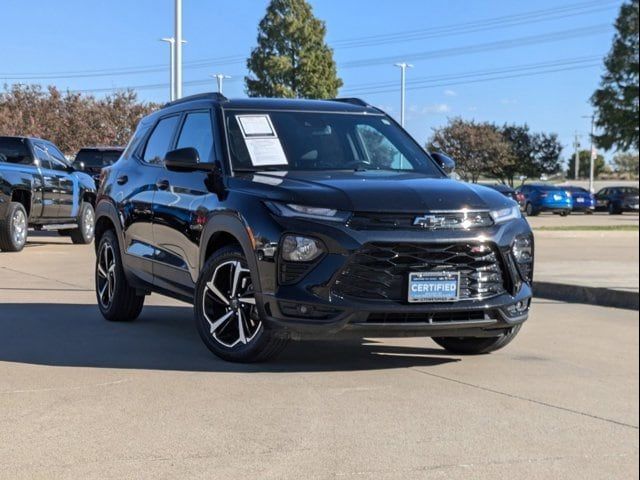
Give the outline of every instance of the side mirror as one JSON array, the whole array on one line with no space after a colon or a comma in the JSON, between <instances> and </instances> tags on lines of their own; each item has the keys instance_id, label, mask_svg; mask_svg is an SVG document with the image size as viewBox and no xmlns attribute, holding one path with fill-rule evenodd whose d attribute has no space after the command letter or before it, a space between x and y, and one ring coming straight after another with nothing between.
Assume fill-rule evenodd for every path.
<instances>
[{"instance_id":1,"label":"side mirror","mask_svg":"<svg viewBox=\"0 0 640 480\"><path fill-rule=\"evenodd\" d=\"M168 170L179 171L194 171L202 169L198 152L195 148L190 147L173 150L167 153L164 160L164 165Z\"/></svg>"},{"instance_id":2,"label":"side mirror","mask_svg":"<svg viewBox=\"0 0 640 480\"><path fill-rule=\"evenodd\" d=\"M455 169L456 164L454 160L450 157L442 153L438 152L432 152L431 155L438 164L447 174L451 174Z\"/></svg>"},{"instance_id":3,"label":"side mirror","mask_svg":"<svg viewBox=\"0 0 640 480\"><path fill-rule=\"evenodd\" d=\"M85 171L85 166L84 162L80 162L73 162L72 165L76 171Z\"/></svg>"}]
</instances>

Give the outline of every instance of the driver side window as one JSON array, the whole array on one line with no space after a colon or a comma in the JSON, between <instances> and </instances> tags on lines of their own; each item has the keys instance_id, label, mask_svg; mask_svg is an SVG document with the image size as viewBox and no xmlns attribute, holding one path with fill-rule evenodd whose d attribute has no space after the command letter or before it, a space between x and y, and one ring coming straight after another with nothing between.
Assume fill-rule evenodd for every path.
<instances>
[{"instance_id":1,"label":"driver side window","mask_svg":"<svg viewBox=\"0 0 640 480\"><path fill-rule=\"evenodd\" d=\"M406 158L384 135L371 125L361 124L356 126L356 132L369 163L376 168L389 168L397 170L414 170L413 166Z\"/></svg>"}]
</instances>

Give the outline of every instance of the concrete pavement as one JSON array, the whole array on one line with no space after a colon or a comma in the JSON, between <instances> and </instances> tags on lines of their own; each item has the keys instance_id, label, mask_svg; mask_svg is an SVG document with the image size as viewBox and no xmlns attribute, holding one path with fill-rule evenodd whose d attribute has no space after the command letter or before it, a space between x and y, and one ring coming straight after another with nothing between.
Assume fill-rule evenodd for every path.
<instances>
[{"instance_id":1,"label":"concrete pavement","mask_svg":"<svg viewBox=\"0 0 640 480\"><path fill-rule=\"evenodd\" d=\"M531 318L515 341L505 349L489 356L463 357L447 354L426 338L293 344L273 363L245 366L225 363L210 355L196 335L189 306L152 295L139 321L118 325L103 321L96 309L92 287L92 246L73 246L59 237L37 237L22 254L0 254L0 479L219 478L301 479L562 478L589 479L636 478L638 474L638 327L637 312L537 300Z\"/></svg>"}]
</instances>

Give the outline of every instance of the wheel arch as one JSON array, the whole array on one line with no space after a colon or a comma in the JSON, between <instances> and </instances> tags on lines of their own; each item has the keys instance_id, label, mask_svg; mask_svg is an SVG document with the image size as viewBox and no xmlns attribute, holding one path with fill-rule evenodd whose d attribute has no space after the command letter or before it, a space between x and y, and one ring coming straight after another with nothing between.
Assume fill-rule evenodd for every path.
<instances>
[{"instance_id":1,"label":"wheel arch","mask_svg":"<svg viewBox=\"0 0 640 480\"><path fill-rule=\"evenodd\" d=\"M106 231L113 230L117 236L120 250L122 255L124 246L124 241L122 228L117 211L114 205L106 201L102 201L95 207L95 237L94 242L96 251L99 245L100 240Z\"/></svg>"},{"instance_id":2,"label":"wheel arch","mask_svg":"<svg viewBox=\"0 0 640 480\"><path fill-rule=\"evenodd\" d=\"M25 209L27 214L27 218L29 218L32 210L31 208L32 204L32 194L30 190L19 188L14 188L11 193L11 201L22 204Z\"/></svg>"}]
</instances>

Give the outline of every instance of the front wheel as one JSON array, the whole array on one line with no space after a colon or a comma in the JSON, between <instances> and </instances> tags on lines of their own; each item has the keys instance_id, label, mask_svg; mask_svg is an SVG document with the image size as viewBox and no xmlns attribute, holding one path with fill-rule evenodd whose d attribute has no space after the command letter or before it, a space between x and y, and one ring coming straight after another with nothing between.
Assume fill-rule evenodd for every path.
<instances>
[{"instance_id":1,"label":"front wheel","mask_svg":"<svg viewBox=\"0 0 640 480\"><path fill-rule=\"evenodd\" d=\"M195 318L199 334L208 349L222 359L234 362L255 362L267 360L281 351L287 343L286 339L275 336L261 318L257 305L250 271L242 250L238 247L232 246L218 251L206 262L197 284L195 299Z\"/></svg>"},{"instance_id":2,"label":"front wheel","mask_svg":"<svg viewBox=\"0 0 640 480\"><path fill-rule=\"evenodd\" d=\"M439 345L452 353L462 355L469 355L486 354L501 349L511 342L515 338L522 326L516 325L500 336L484 338L480 337L434 337L433 340Z\"/></svg>"},{"instance_id":3,"label":"front wheel","mask_svg":"<svg viewBox=\"0 0 640 480\"><path fill-rule=\"evenodd\" d=\"M92 242L94 238L95 228L95 215L94 210L91 204L82 202L80 209L80 213L78 219L78 229L69 230L68 233L72 240L73 244L88 244Z\"/></svg>"},{"instance_id":4,"label":"front wheel","mask_svg":"<svg viewBox=\"0 0 640 480\"><path fill-rule=\"evenodd\" d=\"M622 214L622 211L616 208L617 207L613 204L615 203L609 203L608 207L608 211L609 215L618 215Z\"/></svg>"},{"instance_id":5,"label":"front wheel","mask_svg":"<svg viewBox=\"0 0 640 480\"><path fill-rule=\"evenodd\" d=\"M535 210L532 204L528 202L525 209L526 215L531 217L533 216L537 216L539 212Z\"/></svg>"}]
</instances>

